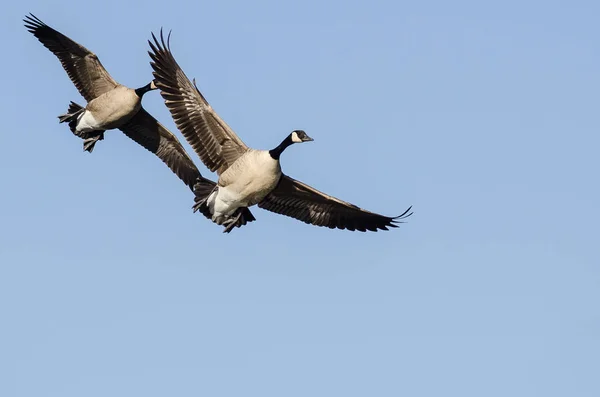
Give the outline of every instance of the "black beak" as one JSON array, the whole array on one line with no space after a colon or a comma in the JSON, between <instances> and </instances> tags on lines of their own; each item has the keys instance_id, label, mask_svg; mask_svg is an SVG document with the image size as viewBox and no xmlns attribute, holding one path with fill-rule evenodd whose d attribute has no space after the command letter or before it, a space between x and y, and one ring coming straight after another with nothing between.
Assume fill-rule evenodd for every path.
<instances>
[{"instance_id":1,"label":"black beak","mask_svg":"<svg viewBox=\"0 0 600 397\"><path fill-rule=\"evenodd\" d=\"M300 139L304 142L314 141L315 140L307 135L306 135L302 138Z\"/></svg>"}]
</instances>

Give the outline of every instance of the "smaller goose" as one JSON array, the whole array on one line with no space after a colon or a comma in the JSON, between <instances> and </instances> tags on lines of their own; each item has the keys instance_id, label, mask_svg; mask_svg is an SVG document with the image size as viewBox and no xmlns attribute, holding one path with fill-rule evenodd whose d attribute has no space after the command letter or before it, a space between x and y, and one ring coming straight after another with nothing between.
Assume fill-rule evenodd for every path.
<instances>
[{"instance_id":1,"label":"smaller goose","mask_svg":"<svg viewBox=\"0 0 600 397\"><path fill-rule=\"evenodd\" d=\"M141 111L141 99L146 92L157 89L153 81L144 86L136 89L131 89L116 82L105 69L96 55L84 47L47 25L31 13L24 20L26 28L46 47L57 56L68 75L88 104L83 107L71 101L67 114L58 116L60 122L67 122L72 132L84 140L83 146L85 151L92 152L97 141L104 139L104 131L123 127L137 115L141 114L138 120L145 117L152 117Z\"/></svg>"},{"instance_id":2,"label":"smaller goose","mask_svg":"<svg viewBox=\"0 0 600 397\"><path fill-rule=\"evenodd\" d=\"M91 153L97 141L104 139L104 131L122 127L137 114L141 107L141 101L142 97L146 92L156 89L153 81L145 86L134 90L121 85L93 99L87 104L85 108L71 101L69 106L68 113L57 117L61 123L67 122L71 131L77 136L84 139L84 150Z\"/></svg>"},{"instance_id":3,"label":"smaller goose","mask_svg":"<svg viewBox=\"0 0 600 397\"><path fill-rule=\"evenodd\" d=\"M409 208L398 217L388 217L367 211L319 191L282 173L280 165L280 155L292 144L313 141L303 130L293 130L276 148L269 150L257 150L249 148L219 116L208 103L195 84L190 81L178 65L171 52L168 37L166 43L161 30L160 41L152 34L153 42L149 40L151 63L155 80L178 128L208 168L219 173L218 185L211 189L202 187L195 189L196 196L194 210L198 210L218 224L224 225L227 232L239 221L241 213L237 210L255 205L273 212L292 217L310 224L332 228L363 231L387 230L411 215Z\"/></svg>"}]
</instances>

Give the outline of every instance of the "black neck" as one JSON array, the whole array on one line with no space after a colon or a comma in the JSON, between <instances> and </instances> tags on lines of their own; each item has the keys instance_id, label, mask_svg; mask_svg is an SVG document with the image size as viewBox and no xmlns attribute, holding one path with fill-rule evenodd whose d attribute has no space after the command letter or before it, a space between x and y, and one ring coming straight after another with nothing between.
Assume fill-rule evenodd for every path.
<instances>
[{"instance_id":1,"label":"black neck","mask_svg":"<svg viewBox=\"0 0 600 397\"><path fill-rule=\"evenodd\" d=\"M135 89L135 92L137 96L141 98L145 93L152 90L151 85L151 83L148 83L148 84L140 88Z\"/></svg>"},{"instance_id":2,"label":"black neck","mask_svg":"<svg viewBox=\"0 0 600 397\"><path fill-rule=\"evenodd\" d=\"M281 154L286 148L294 143L292 140L291 135L290 135L282 141L277 147L269 151L270 156L275 160L279 160L279 158Z\"/></svg>"}]
</instances>

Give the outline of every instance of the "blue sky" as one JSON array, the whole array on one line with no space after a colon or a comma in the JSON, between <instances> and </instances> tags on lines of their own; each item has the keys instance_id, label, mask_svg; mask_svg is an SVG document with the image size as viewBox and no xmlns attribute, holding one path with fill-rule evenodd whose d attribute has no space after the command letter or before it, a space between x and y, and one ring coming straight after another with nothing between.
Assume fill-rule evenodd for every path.
<instances>
[{"instance_id":1,"label":"blue sky","mask_svg":"<svg viewBox=\"0 0 600 397\"><path fill-rule=\"evenodd\" d=\"M3 5L0 28L3 40L3 131L0 135L0 317L0 395L7 396L333 396L600 396L600 257L597 226L600 222L598 175L600 64L598 3L590 1L420 2L240 2L108 2L24 1ZM117 131L109 131L90 156L57 118L72 100L83 102L56 58L25 30L21 21L28 11L96 53L116 80L133 88L145 85L151 77L146 40L161 27L173 30L171 50L189 77L194 78L215 109L251 147L274 148L293 129L303 128L316 141L287 150L281 161L284 172L321 190L374 211L393 216L413 204L415 213L402 228L384 233L361 234L318 228L256 208L257 222L228 234L191 210L193 195L161 162ZM158 92L144 96L144 107L180 137ZM185 143L204 175L212 176Z\"/></svg>"}]
</instances>

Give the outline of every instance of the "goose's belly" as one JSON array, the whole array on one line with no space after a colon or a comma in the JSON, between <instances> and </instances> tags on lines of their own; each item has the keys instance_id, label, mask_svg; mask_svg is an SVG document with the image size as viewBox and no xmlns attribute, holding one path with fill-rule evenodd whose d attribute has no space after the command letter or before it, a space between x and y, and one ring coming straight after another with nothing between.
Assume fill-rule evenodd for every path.
<instances>
[{"instance_id":1,"label":"goose's belly","mask_svg":"<svg viewBox=\"0 0 600 397\"><path fill-rule=\"evenodd\" d=\"M107 130L119 127L128 121L138 112L141 107L141 99L136 95L134 90L123 87L123 89L116 89L108 92L89 102L77 125L77 130L83 132L102 129Z\"/></svg>"},{"instance_id":2,"label":"goose's belly","mask_svg":"<svg viewBox=\"0 0 600 397\"><path fill-rule=\"evenodd\" d=\"M257 178L247 177L238 179L235 183L223 188L229 197L230 196L242 206L248 207L257 204L275 188L279 180L281 173L267 176L263 175Z\"/></svg>"}]
</instances>

